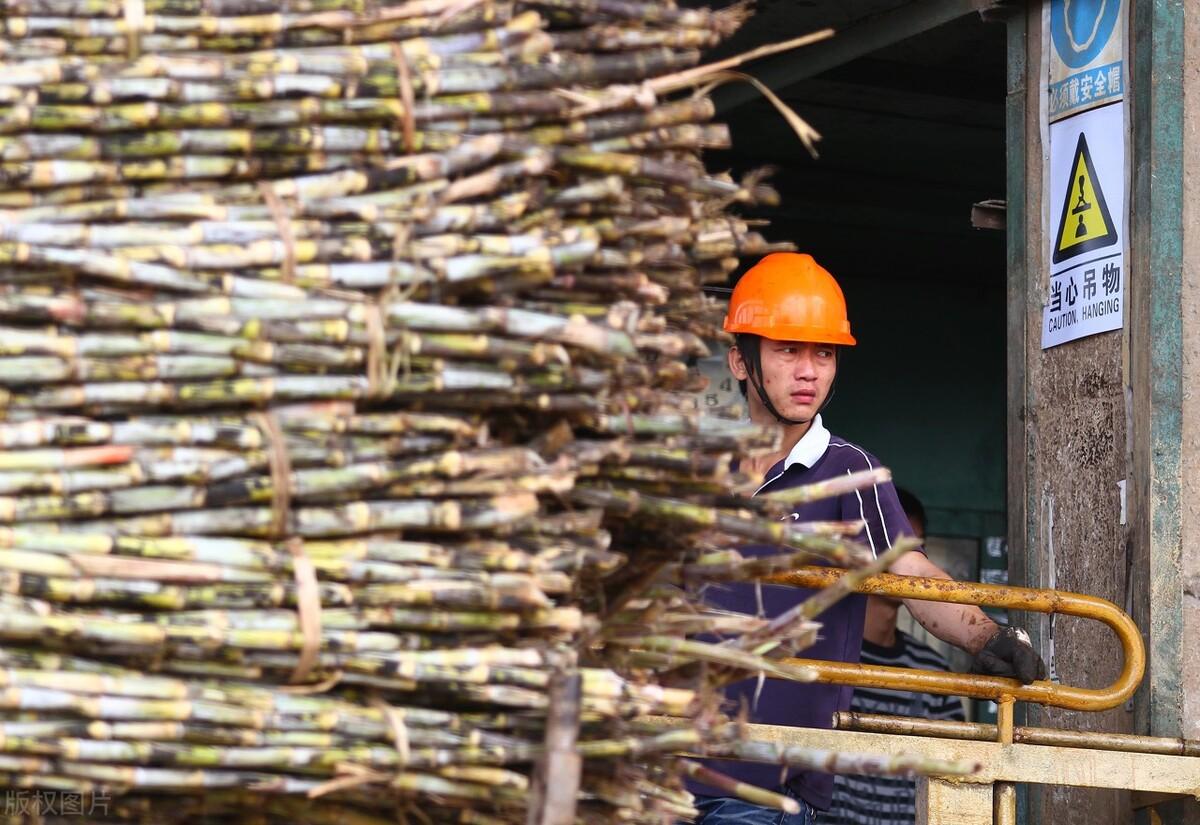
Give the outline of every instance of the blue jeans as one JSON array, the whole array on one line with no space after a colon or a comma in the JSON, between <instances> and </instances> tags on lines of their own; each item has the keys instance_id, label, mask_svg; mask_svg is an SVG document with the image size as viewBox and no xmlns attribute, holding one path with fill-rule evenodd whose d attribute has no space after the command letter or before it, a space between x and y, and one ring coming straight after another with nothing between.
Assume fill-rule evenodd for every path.
<instances>
[{"instance_id":1,"label":"blue jeans","mask_svg":"<svg viewBox=\"0 0 1200 825\"><path fill-rule=\"evenodd\" d=\"M695 825L815 825L816 813L813 807L790 791L785 789L784 793L798 801L801 811L797 814L788 814L781 811L747 802L736 798L696 796L695 805L699 812Z\"/></svg>"}]
</instances>

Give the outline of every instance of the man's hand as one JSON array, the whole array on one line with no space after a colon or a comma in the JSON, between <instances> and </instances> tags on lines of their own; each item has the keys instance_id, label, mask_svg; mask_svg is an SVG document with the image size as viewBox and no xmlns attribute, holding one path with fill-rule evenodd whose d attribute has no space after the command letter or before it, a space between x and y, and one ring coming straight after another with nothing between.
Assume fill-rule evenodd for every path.
<instances>
[{"instance_id":1,"label":"man's hand","mask_svg":"<svg viewBox=\"0 0 1200 825\"><path fill-rule=\"evenodd\" d=\"M1032 646L1029 637L1025 631L1011 627L1003 627L987 641L973 663L972 671L977 674L992 675L1018 679L1023 684L1046 678L1046 665Z\"/></svg>"}]
</instances>

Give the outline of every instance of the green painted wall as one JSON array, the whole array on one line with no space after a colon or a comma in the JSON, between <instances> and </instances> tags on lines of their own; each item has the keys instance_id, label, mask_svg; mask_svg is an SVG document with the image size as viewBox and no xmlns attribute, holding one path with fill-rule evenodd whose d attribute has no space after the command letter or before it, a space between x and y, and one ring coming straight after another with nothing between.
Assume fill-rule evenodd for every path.
<instances>
[{"instance_id":1,"label":"green painted wall","mask_svg":"<svg viewBox=\"0 0 1200 825\"><path fill-rule=\"evenodd\" d=\"M837 391L824 417L830 429L877 455L893 471L896 481L919 496L929 512L931 533L964 536L1005 535L1006 357L1005 293L1003 284L988 285L966 276L962 282L917 284L910 281L865 279L838 272L848 302L852 328L860 344L843 358ZM1003 254L1003 237L995 232L999 256Z\"/></svg>"}]
</instances>

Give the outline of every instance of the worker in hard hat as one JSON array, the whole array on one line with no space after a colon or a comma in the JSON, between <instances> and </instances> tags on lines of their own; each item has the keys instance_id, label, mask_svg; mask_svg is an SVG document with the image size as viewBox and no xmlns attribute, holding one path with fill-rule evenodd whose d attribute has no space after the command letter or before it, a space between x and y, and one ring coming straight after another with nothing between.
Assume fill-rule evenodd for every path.
<instances>
[{"instance_id":1,"label":"worker in hard hat","mask_svg":"<svg viewBox=\"0 0 1200 825\"><path fill-rule=\"evenodd\" d=\"M755 494L782 490L881 466L870 452L829 432L820 413L832 395L842 348L855 346L843 294L833 276L806 254L778 253L769 255L744 274L733 291L724 328L735 336L727 362L747 401L752 421L780 428L782 443L775 453L744 459L740 471L763 481ZM977 607L907 599L909 611L930 633L975 655L977 671L1031 682L1045 676L1045 667L1023 632L998 626ZM695 787L703 825L722 825L728 820L751 825L810 825L817 811L828 808L833 790L833 775L747 762L713 760L710 766L737 779L788 794L800 801L801 814L791 816L733 798L711 787ZM851 687L770 679L750 679L733 686L727 694L747 707L752 722L828 729L834 713L849 708ZM798 521L861 521L866 525L858 538L878 555L912 531L893 486L890 481L838 497L799 505L791 516ZM864 628L865 596L856 595L843 599L818 617L821 629L817 643L803 652L807 658L859 662ZM705 600L717 607L773 617L805 600L812 592L785 586L740 584L710 589ZM922 553L915 551L902 556L890 569L895 574L950 578ZM778 554L778 547L743 547L745 555Z\"/></svg>"}]
</instances>

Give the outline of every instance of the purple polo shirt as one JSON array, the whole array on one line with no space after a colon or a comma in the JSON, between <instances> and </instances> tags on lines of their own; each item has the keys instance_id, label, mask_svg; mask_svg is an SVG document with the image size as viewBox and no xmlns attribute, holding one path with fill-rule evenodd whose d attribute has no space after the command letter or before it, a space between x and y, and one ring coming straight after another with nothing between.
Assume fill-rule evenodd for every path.
<instances>
[{"instance_id":1,"label":"purple polo shirt","mask_svg":"<svg viewBox=\"0 0 1200 825\"><path fill-rule=\"evenodd\" d=\"M729 687L726 692L733 710L745 705L751 722L814 728L831 728L834 712L848 710L853 689L846 686L795 682L769 678L744 680ZM757 493L781 490L880 466L876 458L859 447L829 433L818 415L810 428L785 459L770 469ZM857 539L879 553L889 548L898 536L913 534L891 482L835 498L799 505L791 517L797 521L862 520L867 526ZM806 658L851 662L860 661L866 602L865 596L851 595L816 617L822 626L816 643L798 654ZM778 766L730 760L706 760L715 770L765 788L777 788L785 782L814 808L827 809L833 794L833 775L809 771L786 771ZM754 583L711 586L705 591L705 601L713 606L748 614L758 614L760 607ZM761 584L761 607L766 617L774 617L806 599L814 590ZM779 547L759 545L740 548L746 557L780 553ZM691 789L700 794L722 797L726 794L696 783Z\"/></svg>"}]
</instances>

